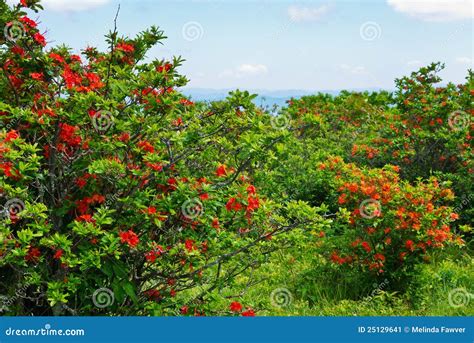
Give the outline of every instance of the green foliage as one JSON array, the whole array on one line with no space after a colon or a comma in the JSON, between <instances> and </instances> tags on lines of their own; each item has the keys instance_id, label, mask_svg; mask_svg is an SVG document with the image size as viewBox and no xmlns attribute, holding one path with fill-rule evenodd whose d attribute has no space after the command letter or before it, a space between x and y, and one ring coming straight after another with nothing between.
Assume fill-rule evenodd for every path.
<instances>
[{"instance_id":1,"label":"green foliage","mask_svg":"<svg viewBox=\"0 0 474 343\"><path fill-rule=\"evenodd\" d=\"M9 315L345 315L472 315L472 302L452 304L451 291L472 292L472 226L473 206L472 118L473 72L469 70L466 84L439 86L442 64L436 62L396 81L396 92L343 92L336 96L318 94L291 100L276 115L254 105L255 94L237 89L224 100L211 103L195 103L178 92L188 81L178 70L185 61L181 58L146 60L146 53L166 38L162 30L154 26L130 39L114 31L106 35L107 51L88 47L78 57L67 46L47 47L37 23L27 17L23 4L35 11L42 10L39 0L29 0L12 8L0 0L0 27L6 27L7 36L0 43L0 207L0 292L6 299L0 310Z\"/></svg>"}]
</instances>

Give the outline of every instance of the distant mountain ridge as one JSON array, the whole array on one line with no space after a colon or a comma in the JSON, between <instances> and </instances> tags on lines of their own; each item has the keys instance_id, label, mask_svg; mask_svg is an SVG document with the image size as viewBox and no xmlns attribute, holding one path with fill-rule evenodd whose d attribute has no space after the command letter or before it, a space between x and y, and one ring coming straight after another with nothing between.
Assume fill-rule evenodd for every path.
<instances>
[{"instance_id":1,"label":"distant mountain ridge","mask_svg":"<svg viewBox=\"0 0 474 343\"><path fill-rule=\"evenodd\" d=\"M258 94L258 97L254 101L255 104L261 106L267 106L271 107L274 105L280 106L285 106L287 100L294 98L299 98L308 95L314 95L320 93L335 95L339 94L342 90L297 90L293 89L285 90L248 89L247 89L251 94ZM225 99L230 91L237 89L238 88L221 89L199 88L182 88L181 92L195 101L217 101ZM368 91L370 92L383 90L380 88L373 88L371 89L348 89L348 91L352 91L361 92Z\"/></svg>"}]
</instances>

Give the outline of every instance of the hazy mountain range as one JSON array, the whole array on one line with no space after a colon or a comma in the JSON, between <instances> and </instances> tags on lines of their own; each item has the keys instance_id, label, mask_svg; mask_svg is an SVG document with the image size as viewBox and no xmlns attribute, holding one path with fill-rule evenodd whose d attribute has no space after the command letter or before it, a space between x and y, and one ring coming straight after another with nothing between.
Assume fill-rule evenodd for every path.
<instances>
[{"instance_id":1,"label":"hazy mountain range","mask_svg":"<svg viewBox=\"0 0 474 343\"><path fill-rule=\"evenodd\" d=\"M313 95L319 93L325 93L333 95L340 94L341 90L278 90L252 89L246 89L253 94L258 94L258 97L253 101L256 105L273 107L273 105L284 106L289 98L298 98L307 95ZM216 101L225 99L230 91L235 89L219 89L197 88L183 88L181 90L183 94L190 97L195 101ZM379 91L379 88L375 88L371 89L349 89L349 91L355 91L359 92L368 91Z\"/></svg>"}]
</instances>

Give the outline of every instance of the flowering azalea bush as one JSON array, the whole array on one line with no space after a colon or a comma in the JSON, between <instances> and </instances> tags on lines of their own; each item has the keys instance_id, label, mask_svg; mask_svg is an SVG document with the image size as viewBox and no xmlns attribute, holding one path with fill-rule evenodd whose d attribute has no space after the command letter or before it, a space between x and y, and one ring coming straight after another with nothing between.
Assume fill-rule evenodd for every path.
<instances>
[{"instance_id":1,"label":"flowering azalea bush","mask_svg":"<svg viewBox=\"0 0 474 343\"><path fill-rule=\"evenodd\" d=\"M11 8L0 0L0 27L5 28L0 44L0 275L1 313L17 315L214 315L247 316L272 313L285 314L285 306L296 295L311 306L319 302L321 279L333 285L343 279L360 281L341 297L356 299L376 280L389 280L390 288L399 290L402 282L438 254L445 252L461 253L471 242L467 224L472 216L472 163L472 113L468 110L472 93L472 72L465 85L436 87L440 65L436 63L397 81L398 92L353 93L344 91L335 96L321 94L293 99L276 116L254 105L255 95L237 89L221 102L195 103L178 91L188 80L178 73L182 58L146 60L149 49L165 40L164 32L154 26L132 38L119 35L116 28L106 36L107 51L88 46L77 55L65 46L51 47L41 27L28 13L41 10L40 0L23 0ZM284 284L294 281L291 291Z\"/></svg>"},{"instance_id":2,"label":"flowering azalea bush","mask_svg":"<svg viewBox=\"0 0 474 343\"><path fill-rule=\"evenodd\" d=\"M244 123L257 118L249 93L238 93L218 108L203 109L179 93L177 88L185 85L186 79L176 72L182 59L144 61L146 52L165 38L162 31L155 27L141 33L136 38L121 37L115 30L107 36L108 51L102 52L93 47L86 47L78 56L65 47L48 47L38 24L26 15L24 8L40 9L39 0L27 0L12 8L1 2L1 25L6 27L7 37L1 43L0 58L4 77L0 79L0 201L3 209L0 224L0 247L1 293L12 296L17 288L26 289L23 295L8 305L7 314L169 314L200 315L213 314L211 293L247 269L257 259L272 250L272 237L297 225L288 221L276 221L271 215L276 209L273 203L262 197L245 170L254 156L255 142L240 146L242 166L232 166L224 158L237 139L245 135ZM254 311L250 306L240 307L234 304L230 308L232 314L253 315Z\"/></svg>"},{"instance_id":3,"label":"flowering azalea bush","mask_svg":"<svg viewBox=\"0 0 474 343\"><path fill-rule=\"evenodd\" d=\"M445 86L440 86L441 78L437 75L445 66L439 63L434 63L396 81L397 89L393 103L395 110L384 114L384 122L376 126L378 132L374 137L366 136L360 144L355 143L352 148L351 160L373 166L382 166L389 163L399 166L403 178L413 181L420 177L427 178L435 172L440 179L451 180L457 197L455 205L463 208L462 222L469 223L473 212L472 202L467 207L465 200L473 191L472 175L474 171L473 158L474 113L471 106L474 81L472 71L469 71L466 83L457 85L449 83Z\"/></svg>"},{"instance_id":4,"label":"flowering azalea bush","mask_svg":"<svg viewBox=\"0 0 474 343\"><path fill-rule=\"evenodd\" d=\"M462 246L465 242L454 233L449 223L459 218L447 204L455 198L453 192L434 178L413 184L399 179L399 167L387 165L382 169L362 169L353 164L345 164L341 158L331 158L326 162L319 164L318 168L323 177L332 181L333 192L332 196L339 207L333 228L325 234L327 242L322 246L331 262L344 268L357 268L364 272L395 279L407 274L417 264L429 258L430 251L451 246Z\"/></svg>"}]
</instances>

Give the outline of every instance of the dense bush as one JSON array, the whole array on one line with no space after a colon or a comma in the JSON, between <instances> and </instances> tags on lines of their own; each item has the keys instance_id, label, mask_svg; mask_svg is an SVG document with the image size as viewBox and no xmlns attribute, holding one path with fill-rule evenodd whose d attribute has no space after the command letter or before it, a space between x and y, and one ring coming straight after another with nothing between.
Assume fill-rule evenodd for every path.
<instances>
[{"instance_id":1,"label":"dense bush","mask_svg":"<svg viewBox=\"0 0 474 343\"><path fill-rule=\"evenodd\" d=\"M429 258L429 252L434 249L443 249L446 245L455 244L461 246L465 243L460 237L453 234L452 229L446 222L445 218L457 219L458 215L445 205L454 198L452 191L442 185L434 178L414 184L399 179L397 166L387 166L383 169L361 169L353 164L346 164L339 158L334 158L325 163L321 163L318 167L322 172L321 178L332 181L337 192L337 202L340 208L328 237L330 244L334 247L330 257L333 263L351 268L357 266L366 271L394 279L401 278L423 259ZM328 249L329 245L323 245L323 249Z\"/></svg>"},{"instance_id":2,"label":"dense bush","mask_svg":"<svg viewBox=\"0 0 474 343\"><path fill-rule=\"evenodd\" d=\"M213 313L206 303L208 293L247 269L259 256L272 249L271 238L297 224L270 218L274 205L262 197L242 168L233 168L220 163L217 151L235 146L237 139L244 141L245 127L255 110L248 94L236 94L238 106L230 99L226 108L202 110L175 90L187 81L175 71L182 60L143 62L146 52L165 38L159 28L152 28L131 39L112 32L106 37L110 50L103 53L92 47L85 48L82 56L72 55L66 46L48 49L36 23L25 15L20 5L10 11L2 1L2 24L23 29L22 35L5 41L0 56L4 77L0 82L0 109L2 128L0 135L0 188L6 215L0 226L2 241L1 277L2 293L12 295L19 288L25 288L25 295L9 305L9 314L79 314L102 313L129 314L196 314ZM98 301L98 295L111 298L115 301L105 308ZM249 155L243 142L239 147L244 159ZM226 265L235 256L239 259L238 265ZM32 9L38 8L37 1L28 1Z\"/></svg>"},{"instance_id":3,"label":"dense bush","mask_svg":"<svg viewBox=\"0 0 474 343\"><path fill-rule=\"evenodd\" d=\"M27 0L12 8L0 1L0 27L5 27L6 39L0 42L0 60L3 76L0 80L0 204L3 208L0 224L0 293L5 297L0 312L15 315L251 315L260 314L426 314L429 270L445 275L455 255L464 257L449 285L437 288L440 294L450 287L467 287L472 278L459 276L469 267L472 213L472 125L471 121L472 71L464 85L440 87L437 73L442 66L436 63L397 81L397 92L322 94L293 99L276 116L254 105L254 95L236 89L223 101L196 104L178 91L188 80L177 72L183 59L145 61L148 50L165 39L163 32L154 26L133 38L119 36L116 28L106 36L108 51L87 47L77 56L64 46L49 48L36 22L26 16L25 7L37 12L41 7L38 0ZM275 301L281 295L284 302L293 306L285 307Z\"/></svg>"}]
</instances>

